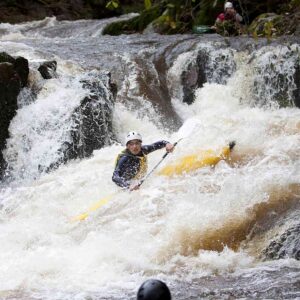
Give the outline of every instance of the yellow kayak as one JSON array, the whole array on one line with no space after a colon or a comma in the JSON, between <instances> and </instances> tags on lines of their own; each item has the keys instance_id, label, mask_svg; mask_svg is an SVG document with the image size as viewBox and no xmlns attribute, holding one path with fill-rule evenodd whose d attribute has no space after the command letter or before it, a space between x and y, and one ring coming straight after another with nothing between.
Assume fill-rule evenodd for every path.
<instances>
[{"instance_id":1,"label":"yellow kayak","mask_svg":"<svg viewBox=\"0 0 300 300\"><path fill-rule=\"evenodd\" d=\"M169 176L178 175L185 173L191 172L203 167L216 165L220 160L225 160L229 158L231 151L235 147L235 142L230 142L228 146L223 147L219 152L212 150L202 150L194 154L183 157L176 162L177 163L171 164L166 166L160 170L159 175Z\"/></svg>"}]
</instances>

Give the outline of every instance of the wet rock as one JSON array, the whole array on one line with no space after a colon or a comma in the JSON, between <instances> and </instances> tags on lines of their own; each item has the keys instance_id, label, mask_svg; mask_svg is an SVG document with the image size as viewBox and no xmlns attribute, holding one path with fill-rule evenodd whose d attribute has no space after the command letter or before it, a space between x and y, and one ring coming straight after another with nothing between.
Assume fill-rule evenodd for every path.
<instances>
[{"instance_id":1,"label":"wet rock","mask_svg":"<svg viewBox=\"0 0 300 300\"><path fill-rule=\"evenodd\" d=\"M44 79L46 79L57 78L57 74L56 72L57 66L57 62L55 61L46 61L39 66L38 70Z\"/></svg>"},{"instance_id":2,"label":"wet rock","mask_svg":"<svg viewBox=\"0 0 300 300\"><path fill-rule=\"evenodd\" d=\"M14 64L15 60L14 58L5 52L0 52L0 63L4 62L8 62L12 64Z\"/></svg>"},{"instance_id":3,"label":"wet rock","mask_svg":"<svg viewBox=\"0 0 300 300\"><path fill-rule=\"evenodd\" d=\"M16 59L3 51L0 55L0 123L0 178L3 174L5 169L5 163L3 158L2 151L6 145L6 140L9 136L8 128L11 121L14 116L15 116L17 108L18 108L17 99L22 87L26 87L27 83L29 71L28 60L22 57L17 57Z\"/></svg>"},{"instance_id":4,"label":"wet rock","mask_svg":"<svg viewBox=\"0 0 300 300\"><path fill-rule=\"evenodd\" d=\"M300 260L300 224L298 224L294 226L285 231L277 240L272 241L266 249L262 253L266 260L267 259L272 259L272 260L284 258L294 258L298 260Z\"/></svg>"},{"instance_id":5,"label":"wet rock","mask_svg":"<svg viewBox=\"0 0 300 300\"><path fill-rule=\"evenodd\" d=\"M102 148L104 146L111 144L112 140L113 140L112 119L113 108L116 95L116 86L111 81L110 73L106 74L100 73L90 73L88 78L82 81L83 87L89 91L89 95L83 99L79 107L73 113L74 124L75 124L71 134L72 138L72 142L64 145L63 149L65 161L70 159L87 157L91 155L94 150Z\"/></svg>"},{"instance_id":6,"label":"wet rock","mask_svg":"<svg viewBox=\"0 0 300 300\"><path fill-rule=\"evenodd\" d=\"M207 82L207 77L205 71L208 58L207 54L204 52L200 52L197 58L196 63L190 63L186 71L183 72L181 76L181 80L183 88L183 102L190 104L194 102L194 91L198 88L202 87L205 82Z\"/></svg>"},{"instance_id":7,"label":"wet rock","mask_svg":"<svg viewBox=\"0 0 300 300\"><path fill-rule=\"evenodd\" d=\"M27 83L29 72L29 67L28 60L23 57L20 57L14 58L5 52L1 52L0 55L0 63L6 62L12 64L14 67L14 69L17 73L21 81L22 88L23 87L27 85Z\"/></svg>"},{"instance_id":8,"label":"wet rock","mask_svg":"<svg viewBox=\"0 0 300 300\"><path fill-rule=\"evenodd\" d=\"M300 108L300 61L298 65L296 68L294 78L296 86L296 88L293 93L294 98L294 102L297 107Z\"/></svg>"},{"instance_id":9,"label":"wet rock","mask_svg":"<svg viewBox=\"0 0 300 300\"><path fill-rule=\"evenodd\" d=\"M198 52L197 59L191 62L185 71L181 74L181 80L183 88L183 102L189 104L193 103L194 99L194 93L197 88L201 88L207 82L211 83L226 84L227 81L234 72L236 67L233 57L232 48L225 51L218 51L218 49L206 49L204 48Z\"/></svg>"},{"instance_id":10,"label":"wet rock","mask_svg":"<svg viewBox=\"0 0 300 300\"><path fill-rule=\"evenodd\" d=\"M24 87L27 85L28 78L29 72L29 67L28 60L22 57L17 57L15 60L14 64L14 68L18 74L20 78L21 82L21 86Z\"/></svg>"},{"instance_id":11,"label":"wet rock","mask_svg":"<svg viewBox=\"0 0 300 300\"><path fill-rule=\"evenodd\" d=\"M21 81L20 77L14 68L14 64L3 62L5 63L0 63L0 176L2 176L5 168L5 163L3 159L2 151L6 145L6 139L8 138L9 134L8 130L10 122L16 113L17 107L17 97L21 89Z\"/></svg>"}]
</instances>

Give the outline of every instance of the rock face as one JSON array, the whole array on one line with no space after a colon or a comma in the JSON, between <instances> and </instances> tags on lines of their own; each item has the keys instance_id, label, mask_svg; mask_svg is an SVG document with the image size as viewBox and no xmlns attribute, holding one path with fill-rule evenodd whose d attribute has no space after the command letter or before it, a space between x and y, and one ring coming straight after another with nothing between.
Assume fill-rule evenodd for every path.
<instances>
[{"instance_id":1,"label":"rock face","mask_svg":"<svg viewBox=\"0 0 300 300\"><path fill-rule=\"evenodd\" d=\"M296 86L297 87L294 92L294 102L297 107L300 108L300 61L299 64L297 67L296 66L294 78Z\"/></svg>"},{"instance_id":2,"label":"rock face","mask_svg":"<svg viewBox=\"0 0 300 300\"><path fill-rule=\"evenodd\" d=\"M207 55L204 53L199 53L198 57L197 58L196 63L193 63L189 64L188 68L182 74L181 79L183 87L183 102L189 104L193 103L194 99L194 92L197 88L201 88L206 81L207 83L207 77L205 71L205 67L207 59Z\"/></svg>"},{"instance_id":3,"label":"rock face","mask_svg":"<svg viewBox=\"0 0 300 300\"><path fill-rule=\"evenodd\" d=\"M73 112L73 118L76 124L72 132L72 142L63 146L64 156L65 161L76 158L82 158L90 156L94 150L102 148L103 146L111 144L113 139L112 116L116 94L116 86L111 81L110 73L107 74L91 73L88 78L82 81L83 87L89 90L89 95L84 98L79 107Z\"/></svg>"},{"instance_id":4,"label":"rock face","mask_svg":"<svg viewBox=\"0 0 300 300\"><path fill-rule=\"evenodd\" d=\"M22 87L26 87L29 71L28 62L24 57L19 57L15 59L10 56L6 53L0 53L0 59L1 63L0 64L0 177L3 173L5 168L5 163L3 159L2 151L6 145L6 140L9 134L8 130L10 122L16 113L17 107L17 98Z\"/></svg>"},{"instance_id":5,"label":"rock face","mask_svg":"<svg viewBox=\"0 0 300 300\"><path fill-rule=\"evenodd\" d=\"M182 72L181 78L181 82L183 87L183 102L189 104L193 103L194 99L194 93L197 88L201 88L207 82L211 83L226 84L227 81L234 72L236 70L236 66L233 58L233 54L232 49L215 49L212 52L210 48L204 49L199 50L196 60L191 62L188 66L186 70Z\"/></svg>"},{"instance_id":6,"label":"rock face","mask_svg":"<svg viewBox=\"0 0 300 300\"><path fill-rule=\"evenodd\" d=\"M298 224L294 226L285 231L277 240L272 241L268 247L263 251L263 255L264 255L266 259L272 259L272 260L284 258L294 258L298 260L300 260L300 224Z\"/></svg>"},{"instance_id":7,"label":"rock face","mask_svg":"<svg viewBox=\"0 0 300 300\"><path fill-rule=\"evenodd\" d=\"M25 87L27 84L28 77L29 73L29 69L28 60L22 57L17 57L14 63L14 68L16 72L19 76L21 81L21 87Z\"/></svg>"}]
</instances>

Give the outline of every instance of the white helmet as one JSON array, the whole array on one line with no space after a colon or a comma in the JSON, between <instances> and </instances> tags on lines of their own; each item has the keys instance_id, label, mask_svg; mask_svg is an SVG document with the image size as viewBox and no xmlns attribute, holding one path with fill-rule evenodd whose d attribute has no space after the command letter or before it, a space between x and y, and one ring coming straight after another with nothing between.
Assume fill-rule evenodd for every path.
<instances>
[{"instance_id":1,"label":"white helmet","mask_svg":"<svg viewBox=\"0 0 300 300\"><path fill-rule=\"evenodd\" d=\"M127 145L128 142L134 140L140 140L142 143L142 136L138 133L134 131L132 131L128 133L125 138L125 144Z\"/></svg>"},{"instance_id":2,"label":"white helmet","mask_svg":"<svg viewBox=\"0 0 300 300\"><path fill-rule=\"evenodd\" d=\"M233 8L233 4L230 2L226 2L224 6L224 10L226 10L228 8Z\"/></svg>"}]
</instances>

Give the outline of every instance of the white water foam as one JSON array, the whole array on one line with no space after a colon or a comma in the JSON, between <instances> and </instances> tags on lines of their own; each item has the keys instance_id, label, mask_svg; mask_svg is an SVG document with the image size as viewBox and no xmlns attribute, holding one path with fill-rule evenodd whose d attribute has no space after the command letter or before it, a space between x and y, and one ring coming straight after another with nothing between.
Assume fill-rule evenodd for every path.
<instances>
[{"instance_id":1,"label":"white water foam","mask_svg":"<svg viewBox=\"0 0 300 300\"><path fill-rule=\"evenodd\" d=\"M80 223L71 223L70 219L100 199L118 190L110 180L115 157L122 147L114 145L95 152L93 158L71 163L40 179L30 186L21 188L7 195L1 215L1 278L3 290L32 289L46 289L53 295L52 289L63 290L67 293L85 290L108 294L110 289L132 289L135 282L140 282L149 275L164 279L168 278L179 279L186 277L192 280L200 276L231 272L254 266L253 258L244 253L225 249L221 252L198 250L194 241L216 228L220 228L230 220L235 221L247 218L247 211L255 204L268 201L270 189L296 183L299 177L294 164L300 159L296 153L299 148L299 136L296 131L300 113L293 109L269 111L241 106L230 95L227 89L213 85L208 85L198 92L198 102L191 108L193 120L197 117L203 125L195 129L193 124L191 138L180 144L173 155L173 159L198 148L215 147L234 137L237 141L236 152L254 147L261 149L261 156L252 158L247 164L233 169L222 161L214 170L206 168L193 174L169 179L153 175L144 185L142 189L134 193L118 192L108 204L91 215L89 219ZM134 124L139 125L148 142L159 136L151 133L155 128L143 120L139 120L120 106L123 110L119 117L123 123L124 132ZM279 122L287 127L284 132L272 132L272 128ZM158 159L162 152L153 154ZM223 106L221 99L228 99ZM284 150L281 143L288 145ZM271 158L263 163L266 156ZM289 159L282 160L283 155ZM190 252L196 255L185 255ZM271 151L275 146L277 151Z\"/></svg>"}]
</instances>

